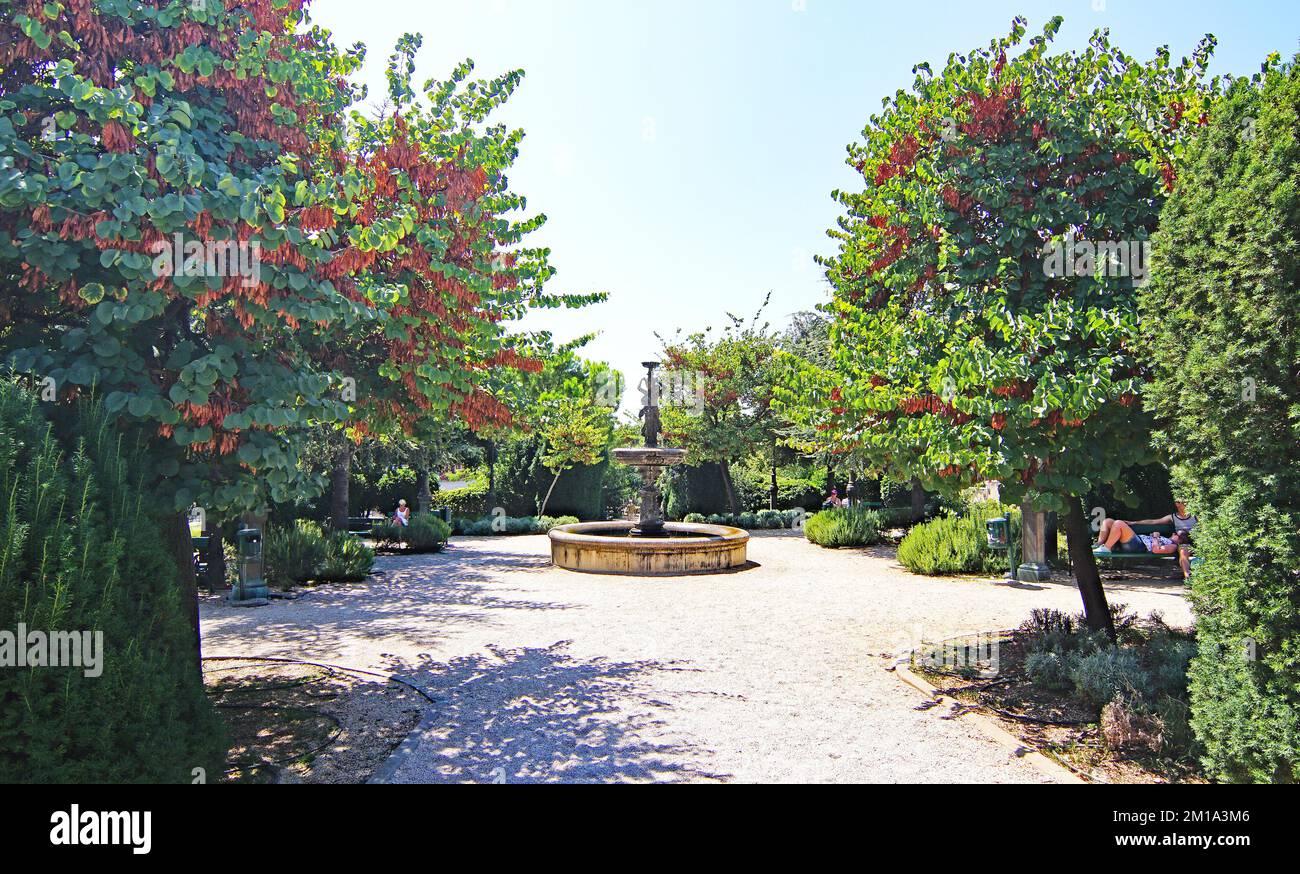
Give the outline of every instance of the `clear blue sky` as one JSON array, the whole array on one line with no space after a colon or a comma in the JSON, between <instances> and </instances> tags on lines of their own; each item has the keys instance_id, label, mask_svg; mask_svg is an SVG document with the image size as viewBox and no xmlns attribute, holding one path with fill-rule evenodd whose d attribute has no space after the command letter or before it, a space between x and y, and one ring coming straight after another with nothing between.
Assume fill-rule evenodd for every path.
<instances>
[{"instance_id":1,"label":"clear blue sky","mask_svg":"<svg viewBox=\"0 0 1300 874\"><path fill-rule=\"evenodd\" d=\"M1055 44L1063 49L1081 47L1096 27L1109 27L1115 44L1144 60L1162 43L1182 58L1207 31L1219 37L1212 73L1251 74L1270 51L1294 54L1300 34L1300 3L1286 2L1142 2L1138 0L1063 0L1059 2L876 2L837 0L314 0L311 15L345 46L361 40L370 50L363 76L375 101L383 97L385 61L402 32L423 33L415 81L445 77L457 61L472 57L480 77L522 67L527 77L497 119L527 132L510 184L550 220L532 241L553 248L553 291L609 291L609 303L530 318L527 327L548 327L561 339L600 330L586 354L632 374L660 348L653 334L722 324L727 311L749 315L769 290L773 325L828 298L827 287L811 257L833 251L825 232L839 215L830 191L857 183L843 156L883 97L911 84L913 64L929 60L937 69L951 51L965 51L1006 33L1015 14L1027 15L1031 34L1055 13L1066 18Z\"/></svg>"}]
</instances>

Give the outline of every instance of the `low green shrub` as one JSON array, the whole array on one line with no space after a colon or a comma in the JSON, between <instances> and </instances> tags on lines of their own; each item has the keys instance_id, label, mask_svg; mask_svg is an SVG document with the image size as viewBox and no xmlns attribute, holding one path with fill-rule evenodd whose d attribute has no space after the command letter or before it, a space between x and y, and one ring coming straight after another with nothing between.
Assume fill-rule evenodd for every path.
<instances>
[{"instance_id":1,"label":"low green shrub","mask_svg":"<svg viewBox=\"0 0 1300 874\"><path fill-rule=\"evenodd\" d=\"M881 517L883 527L887 528L908 527L913 521L911 507L884 507L877 511Z\"/></svg>"},{"instance_id":2,"label":"low green shrub","mask_svg":"<svg viewBox=\"0 0 1300 874\"><path fill-rule=\"evenodd\" d=\"M327 555L326 537L318 523L306 519L297 519L290 525L272 525L267 527L263 545L263 555L267 584L283 589L287 589L313 579Z\"/></svg>"},{"instance_id":3,"label":"low green shrub","mask_svg":"<svg viewBox=\"0 0 1300 874\"><path fill-rule=\"evenodd\" d=\"M879 543L881 539L881 521L878 511L856 509L833 509L822 511L809 518L804 526L805 536L809 541L825 547L835 548L846 546L867 546Z\"/></svg>"},{"instance_id":4,"label":"low green shrub","mask_svg":"<svg viewBox=\"0 0 1300 874\"><path fill-rule=\"evenodd\" d=\"M991 502L972 505L965 516L942 516L913 527L899 544L898 561L914 573L928 575L976 573L995 573L1007 567L1008 561L1005 553L992 551L987 544L987 520L1009 513L1012 520L1012 537L1019 539L1019 514L1017 508L1006 508Z\"/></svg>"},{"instance_id":5,"label":"low green shrub","mask_svg":"<svg viewBox=\"0 0 1300 874\"><path fill-rule=\"evenodd\" d=\"M290 524L268 526L263 546L266 578L269 584L283 589L313 581L331 582L360 580L365 578L373 568L374 552L358 539L342 531L325 533L315 521L299 519Z\"/></svg>"},{"instance_id":6,"label":"low green shrub","mask_svg":"<svg viewBox=\"0 0 1300 874\"><path fill-rule=\"evenodd\" d=\"M315 579L326 582L353 582L365 579L372 571L375 557L374 551L359 539L345 532L337 531L327 536L325 542L325 555L318 568Z\"/></svg>"},{"instance_id":7,"label":"low green shrub","mask_svg":"<svg viewBox=\"0 0 1300 874\"><path fill-rule=\"evenodd\" d=\"M809 514L800 507L789 510L775 510L767 509L752 513L748 512L736 515L728 514L713 514L706 516L699 513L687 513L682 522L690 523L724 525L752 530L795 528L796 521L808 518Z\"/></svg>"},{"instance_id":8,"label":"low green shrub","mask_svg":"<svg viewBox=\"0 0 1300 874\"><path fill-rule=\"evenodd\" d=\"M1041 688L1056 692L1065 692L1074 688L1074 681L1071 675L1071 667L1061 653L1054 651L1033 651L1027 654L1025 662L1025 670L1031 681Z\"/></svg>"},{"instance_id":9,"label":"low green shrub","mask_svg":"<svg viewBox=\"0 0 1300 874\"><path fill-rule=\"evenodd\" d=\"M438 516L428 513L415 513L403 532L403 540L407 549L416 552L436 552L442 550L452 533L450 525Z\"/></svg>"},{"instance_id":10,"label":"low green shrub","mask_svg":"<svg viewBox=\"0 0 1300 874\"><path fill-rule=\"evenodd\" d=\"M575 516L558 516L557 517L545 516L539 517L536 521L534 529L536 533L548 533L553 527L573 524L577 524L580 520Z\"/></svg>"},{"instance_id":11,"label":"low green shrub","mask_svg":"<svg viewBox=\"0 0 1300 874\"><path fill-rule=\"evenodd\" d=\"M497 516L481 519L457 517L452 520L452 531L457 534L471 536L545 534L556 526L576 524L580 521L576 516L566 515L564 516L527 516L519 517Z\"/></svg>"},{"instance_id":12,"label":"low green shrub","mask_svg":"<svg viewBox=\"0 0 1300 874\"><path fill-rule=\"evenodd\" d=\"M1150 675L1144 670L1137 654L1132 649L1108 646L1074 657L1070 671L1078 697L1085 703L1098 709L1121 695L1126 699L1150 699Z\"/></svg>"},{"instance_id":13,"label":"low green shrub","mask_svg":"<svg viewBox=\"0 0 1300 874\"><path fill-rule=\"evenodd\" d=\"M1114 646L1104 634L1088 631L1081 618L1052 610L1035 610L1020 628L1028 649L1023 669L1033 684L1041 689L1058 694L1069 694L1080 703L1099 713L1101 735L1109 747L1157 752L1165 759L1191 761L1200 753L1191 728L1187 686L1189 665L1197 647L1189 635L1168 628L1155 613L1142 624L1122 605L1112 605L1120 643Z\"/></svg>"},{"instance_id":14,"label":"low green shrub","mask_svg":"<svg viewBox=\"0 0 1300 874\"><path fill-rule=\"evenodd\" d=\"M402 537L402 526L391 522L383 522L372 525L371 536L376 543L387 546L394 546L400 544Z\"/></svg>"}]
</instances>

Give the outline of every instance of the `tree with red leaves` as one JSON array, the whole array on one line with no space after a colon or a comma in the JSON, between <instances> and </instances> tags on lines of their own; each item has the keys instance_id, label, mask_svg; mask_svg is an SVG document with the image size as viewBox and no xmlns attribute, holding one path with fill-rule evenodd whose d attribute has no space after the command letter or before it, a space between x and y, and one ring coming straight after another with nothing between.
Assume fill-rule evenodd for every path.
<instances>
[{"instance_id":1,"label":"tree with red leaves","mask_svg":"<svg viewBox=\"0 0 1300 874\"><path fill-rule=\"evenodd\" d=\"M365 94L346 81L362 62L362 48L341 52L307 19L303 0L209 0L205 3L0 0L0 353L58 403L94 391L122 429L143 431L151 440L162 502L180 512L196 502L217 517L318 490L323 483L298 461L306 437L324 423L347 425L355 438L373 428L409 428L420 416L452 416L472 426L504 423L509 413L480 386L491 369L537 367L513 350L505 325L532 306L579 305L592 297L549 297L540 287L552 275L542 252L517 245L544 217L512 222L504 216L524 204L504 183L522 133L480 124L519 82L520 73L462 88L469 65L429 89L427 106L417 106L408 82L415 37L403 41L394 110L375 121L347 109ZM189 537L177 516L176 555L188 569Z\"/></svg>"},{"instance_id":2,"label":"tree with red leaves","mask_svg":"<svg viewBox=\"0 0 1300 874\"><path fill-rule=\"evenodd\" d=\"M1017 18L1010 36L966 55L952 55L940 75L921 64L911 93L899 92L864 131L865 143L850 145L848 161L864 175L863 192L836 192L847 213L829 235L840 244L837 255L822 260L833 288L830 367L790 365L776 402L810 437L801 448L836 451L868 467L901 469L948 494L991 478L1001 481L1005 498L1065 512L1072 560L1090 626L1111 627L1080 498L1095 486L1118 483L1124 466L1150 459L1150 420L1137 399L1151 372L1138 333L1137 289L1146 274L1146 247L1191 127L1218 89L1202 82L1214 39L1206 37L1191 58L1171 67L1167 50L1141 64L1111 45L1104 31L1095 32L1087 51L1048 55L1059 17L1019 52L1025 22Z\"/></svg>"}]
</instances>

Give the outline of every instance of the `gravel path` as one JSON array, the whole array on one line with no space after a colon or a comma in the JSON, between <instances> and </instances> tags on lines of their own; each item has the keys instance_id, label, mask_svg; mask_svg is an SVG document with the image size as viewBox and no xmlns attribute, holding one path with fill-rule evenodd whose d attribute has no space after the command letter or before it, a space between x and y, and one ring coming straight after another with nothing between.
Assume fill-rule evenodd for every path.
<instances>
[{"instance_id":1,"label":"gravel path","mask_svg":"<svg viewBox=\"0 0 1300 874\"><path fill-rule=\"evenodd\" d=\"M1069 580L1038 584L916 577L897 565L890 549L823 550L793 532L760 532L751 539L749 555L757 567L709 577L635 578L580 574L551 567L546 537L459 538L441 555L380 558L377 576L363 584L316 588L301 600L252 609L231 608L211 598L202 609L205 654L295 656L399 673L418 681L440 700L431 729L393 775L397 782L670 781L798 782L1043 782L1050 777L961 721L923 709L927 700L887 671L888 654L924 640L1017 625L1036 606L1078 611L1078 594ZM1172 625L1191 622L1181 584L1163 580L1107 584L1111 599L1143 613L1158 609Z\"/></svg>"}]
</instances>

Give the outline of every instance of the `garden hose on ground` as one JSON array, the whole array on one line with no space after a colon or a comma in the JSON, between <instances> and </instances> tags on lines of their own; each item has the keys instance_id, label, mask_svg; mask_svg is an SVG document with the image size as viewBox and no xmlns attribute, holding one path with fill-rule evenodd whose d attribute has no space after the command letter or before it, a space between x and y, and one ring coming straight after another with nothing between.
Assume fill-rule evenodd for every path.
<instances>
[{"instance_id":1,"label":"garden hose on ground","mask_svg":"<svg viewBox=\"0 0 1300 874\"><path fill-rule=\"evenodd\" d=\"M302 665L322 668L333 671L360 674L381 678L408 687L433 704L438 704L437 700L422 688L413 682L395 674L388 674L329 663L303 660L283 657L249 656L203 656L202 661L267 662ZM205 669L205 674L210 670L222 670L219 668Z\"/></svg>"},{"instance_id":2,"label":"garden hose on ground","mask_svg":"<svg viewBox=\"0 0 1300 874\"><path fill-rule=\"evenodd\" d=\"M251 704L215 704L219 708L239 710L298 711L322 716L334 723L334 729L325 741L312 749L277 760L245 763L232 763L223 773L228 775L284 765L308 757L312 757L334 743L343 732L341 721L331 713L295 705ZM437 704L436 699L418 685L400 676L334 664L282 657L250 656L205 656L201 660L214 662L265 663L308 666L324 669L334 675L350 673L380 678L411 689L431 704ZM315 678L302 678L293 682L258 687L255 691L262 692L301 687L313 682ZM237 666L204 668L203 673L237 670Z\"/></svg>"}]
</instances>

